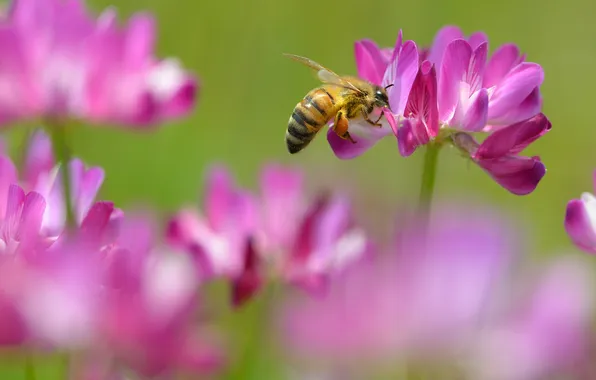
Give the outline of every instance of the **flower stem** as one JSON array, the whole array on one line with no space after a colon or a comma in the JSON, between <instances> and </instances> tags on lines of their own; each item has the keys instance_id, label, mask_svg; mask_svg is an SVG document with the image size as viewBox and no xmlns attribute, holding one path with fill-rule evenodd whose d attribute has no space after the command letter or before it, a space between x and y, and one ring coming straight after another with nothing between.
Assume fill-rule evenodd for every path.
<instances>
[{"instance_id":1,"label":"flower stem","mask_svg":"<svg viewBox=\"0 0 596 380\"><path fill-rule=\"evenodd\" d=\"M434 189L436 175L437 161L440 148L439 144L430 142L426 147L421 183L419 201L419 210L423 215L428 216L430 211Z\"/></svg>"},{"instance_id":2,"label":"flower stem","mask_svg":"<svg viewBox=\"0 0 596 380\"><path fill-rule=\"evenodd\" d=\"M61 166L60 169L64 200L66 219L66 224L67 228L73 228L76 224L73 207L71 200L71 179L70 166L69 164L72 158L71 152L67 142L67 133L66 126L54 121L49 123L48 124L52 141L52 145L55 157Z\"/></svg>"},{"instance_id":3,"label":"flower stem","mask_svg":"<svg viewBox=\"0 0 596 380\"><path fill-rule=\"evenodd\" d=\"M277 293L279 284L272 282L267 285L263 291L260 298L253 300L255 309L248 325L245 325L243 330L247 333L239 359L235 366L231 370L229 379L251 379L263 364L263 354L267 355L271 354L271 348L267 341L268 335L267 327L270 323L270 312L276 298L275 294Z\"/></svg>"},{"instance_id":4,"label":"flower stem","mask_svg":"<svg viewBox=\"0 0 596 380\"><path fill-rule=\"evenodd\" d=\"M26 380L34 380L36 379L34 363L33 362L33 358L29 356L25 356L25 376Z\"/></svg>"}]
</instances>

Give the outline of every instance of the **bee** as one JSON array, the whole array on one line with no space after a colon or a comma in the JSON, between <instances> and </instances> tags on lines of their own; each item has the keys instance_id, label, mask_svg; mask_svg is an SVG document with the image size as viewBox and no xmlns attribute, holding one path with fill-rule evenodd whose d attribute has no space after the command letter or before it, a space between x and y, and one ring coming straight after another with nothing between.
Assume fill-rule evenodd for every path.
<instances>
[{"instance_id":1,"label":"bee","mask_svg":"<svg viewBox=\"0 0 596 380\"><path fill-rule=\"evenodd\" d=\"M380 121L384 113L381 113L377 120L372 120L368 117L377 108L390 108L386 90L393 85L384 88L355 77L341 76L313 61L307 58L290 54L283 54L288 57L305 65L316 71L317 78L325 84L310 91L295 107L288 123L285 138L289 153L294 154L305 148L322 128L333 120L333 131L341 138L356 143L348 131L349 120L360 116L372 126L381 127Z\"/></svg>"}]
</instances>

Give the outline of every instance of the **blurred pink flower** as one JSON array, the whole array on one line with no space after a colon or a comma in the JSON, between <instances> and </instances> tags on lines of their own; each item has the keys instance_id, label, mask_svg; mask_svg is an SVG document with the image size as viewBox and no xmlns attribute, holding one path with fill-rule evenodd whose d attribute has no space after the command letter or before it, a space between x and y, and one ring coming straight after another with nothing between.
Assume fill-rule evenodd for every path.
<instances>
[{"instance_id":1,"label":"blurred pink flower","mask_svg":"<svg viewBox=\"0 0 596 380\"><path fill-rule=\"evenodd\" d=\"M91 16L85 8L84 0L13 0L0 35L0 45L4 50L0 73L5 91L0 94L0 124L4 125L22 119L68 117L99 123L123 124L141 127L156 124L188 113L193 106L197 89L196 81L172 59L158 60L153 55L155 32L154 20L148 14L138 14L132 17L125 27L118 27L114 10L107 10L98 18Z\"/></svg>"},{"instance_id":2,"label":"blurred pink flower","mask_svg":"<svg viewBox=\"0 0 596 380\"><path fill-rule=\"evenodd\" d=\"M127 219L120 228L120 235L114 245L105 255L104 292L100 328L100 336L107 353L124 362L144 375L153 376L175 370L187 371L191 373L203 373L221 366L222 354L200 337L200 332L194 325L198 303L199 278L190 256L184 253L165 251L153 244L154 229L147 219Z\"/></svg>"},{"instance_id":3,"label":"blurred pink flower","mask_svg":"<svg viewBox=\"0 0 596 380\"><path fill-rule=\"evenodd\" d=\"M312 292L324 291L328 275L338 272L365 254L369 244L363 231L353 224L349 202L341 196L322 198L310 206L303 196L302 175L298 172L271 165L263 168L261 176L261 197L255 197L242 190L236 189L228 173L220 168L211 171L207 184L204 218L189 210L182 210L170 220L167 235L171 246L193 253L202 278L225 277L232 281L233 302L237 307L248 299L259 289L267 273Z\"/></svg>"},{"instance_id":4,"label":"blurred pink flower","mask_svg":"<svg viewBox=\"0 0 596 380\"><path fill-rule=\"evenodd\" d=\"M300 172L275 165L270 165L263 168L261 176L260 222L256 242L262 255L273 265L277 274L284 280L308 291L317 293L325 290L328 277L342 270L365 255L370 245L363 230L355 225L349 201L344 196L334 195L319 198L309 205L303 195L305 191L302 176Z\"/></svg>"},{"instance_id":5,"label":"blurred pink flower","mask_svg":"<svg viewBox=\"0 0 596 380\"><path fill-rule=\"evenodd\" d=\"M525 157L518 154L527 147L527 146L550 130L551 124L543 114L538 114L530 119L498 130L490 135L479 145L471 135L464 133L457 133L452 136L454 145L467 155L484 170L500 185L512 193L518 195L525 195L533 192L547 170L539 157Z\"/></svg>"},{"instance_id":6,"label":"blurred pink flower","mask_svg":"<svg viewBox=\"0 0 596 380\"><path fill-rule=\"evenodd\" d=\"M568 235L576 246L589 253L596 253L596 199L593 194L585 192L581 195L580 199L574 199L568 202L567 207L564 224ZM596 171L593 176L596 188Z\"/></svg>"},{"instance_id":7,"label":"blurred pink flower","mask_svg":"<svg viewBox=\"0 0 596 380\"><path fill-rule=\"evenodd\" d=\"M429 231L414 226L400 232L399 239L387 255L351 268L333 283L329 295L321 299L301 299L288 302L281 313L281 326L288 345L302 355L312 358L333 358L343 360L376 360L393 359L400 355L425 355L443 350L449 351L486 316L488 303L506 272L511 254L507 233L502 227L491 221L488 215L482 217L467 215L460 218L446 215L437 219Z\"/></svg>"},{"instance_id":8,"label":"blurred pink flower","mask_svg":"<svg viewBox=\"0 0 596 380\"><path fill-rule=\"evenodd\" d=\"M249 283L243 275L245 268L254 273L252 266L256 258L252 256L253 250L250 239L254 231L256 220L254 201L248 193L236 188L230 175L224 168L216 167L211 170L207 179L204 204L205 216L198 215L195 211L188 209L178 212L169 222L167 233L168 242L174 247L190 252L194 257L201 279L206 280L216 277L226 277L242 286L234 286L234 293L238 293L234 298L238 301L247 299L258 287L259 281L255 279Z\"/></svg>"},{"instance_id":9,"label":"blurred pink flower","mask_svg":"<svg viewBox=\"0 0 596 380\"><path fill-rule=\"evenodd\" d=\"M494 326L484 329L471 345L471 360L466 361L473 378L480 380L517 380L536 379L563 372L575 366L584 357L590 333L590 324L594 305L593 292L594 278L587 264L574 256L557 260L546 268L539 282L534 285L530 296L513 305L513 312Z\"/></svg>"},{"instance_id":10,"label":"blurred pink flower","mask_svg":"<svg viewBox=\"0 0 596 380\"><path fill-rule=\"evenodd\" d=\"M50 139L43 130L37 130L31 137L24 156L24 163L23 172L19 179L13 164L9 159L0 163L5 169L5 178L0 178L0 188L13 183L21 183L25 189L36 191L44 197L46 204L42 225L43 232L49 236L56 237L63 231L66 221L64 199L62 186L60 165L55 162ZM97 194L104 179L104 170L99 167L86 168L83 162L79 158L74 158L69 162L71 178L71 200L75 215L75 221L80 225L94 203ZM114 220L122 215L120 210L114 210Z\"/></svg>"}]
</instances>

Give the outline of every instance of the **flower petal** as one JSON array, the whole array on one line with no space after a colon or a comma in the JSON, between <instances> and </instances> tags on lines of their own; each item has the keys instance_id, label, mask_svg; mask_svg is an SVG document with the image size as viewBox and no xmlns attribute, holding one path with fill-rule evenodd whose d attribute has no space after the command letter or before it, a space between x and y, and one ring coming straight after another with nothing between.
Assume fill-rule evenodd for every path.
<instances>
[{"instance_id":1,"label":"flower petal","mask_svg":"<svg viewBox=\"0 0 596 380\"><path fill-rule=\"evenodd\" d=\"M476 92L470 99L470 104L462 122L462 129L466 131L476 132L482 130L486 125L488 114L488 105L489 101L487 89L482 88L481 90Z\"/></svg>"},{"instance_id":2,"label":"flower petal","mask_svg":"<svg viewBox=\"0 0 596 380\"><path fill-rule=\"evenodd\" d=\"M440 67L443 57L445 50L449 44L453 41L457 39L463 39L464 37L463 33L459 27L453 26L446 26L439 30L439 31L435 37L429 52L427 59L428 60L437 67Z\"/></svg>"},{"instance_id":3,"label":"flower petal","mask_svg":"<svg viewBox=\"0 0 596 380\"><path fill-rule=\"evenodd\" d=\"M435 67L428 61L424 61L421 65L407 100L407 105L403 113L405 117L417 119L423 124L417 123L417 127L414 131L420 142L425 144L430 137L436 137L439 130L439 122L437 102L437 85Z\"/></svg>"},{"instance_id":4,"label":"flower petal","mask_svg":"<svg viewBox=\"0 0 596 380\"><path fill-rule=\"evenodd\" d=\"M511 69L520 63L521 64L519 48L514 44L506 44L499 47L493 54L487 65L484 77L483 85L485 88L489 88L493 86L498 85Z\"/></svg>"},{"instance_id":5,"label":"flower petal","mask_svg":"<svg viewBox=\"0 0 596 380\"><path fill-rule=\"evenodd\" d=\"M538 157L505 156L500 158L476 160L476 163L482 168L500 185L515 195L526 195L534 191L540 181L546 172L546 168Z\"/></svg>"},{"instance_id":6,"label":"flower petal","mask_svg":"<svg viewBox=\"0 0 596 380\"><path fill-rule=\"evenodd\" d=\"M247 241L244 256L244 262L243 269L240 275L233 280L232 289L232 303L234 307L240 307L252 297L262 285L262 279L259 270L259 258L254 249L252 242Z\"/></svg>"},{"instance_id":7,"label":"flower petal","mask_svg":"<svg viewBox=\"0 0 596 380\"><path fill-rule=\"evenodd\" d=\"M539 87L536 87L519 105L502 114L497 118L487 121L491 125L488 129L498 129L500 126L513 124L527 119L538 114L542 107L542 98Z\"/></svg>"},{"instance_id":8,"label":"flower petal","mask_svg":"<svg viewBox=\"0 0 596 380\"><path fill-rule=\"evenodd\" d=\"M507 74L496 88L490 99L489 112L489 119L497 119L501 116L509 112L513 108L517 107L543 82L544 74L542 67L534 63L523 62L515 67Z\"/></svg>"},{"instance_id":9,"label":"flower petal","mask_svg":"<svg viewBox=\"0 0 596 380\"><path fill-rule=\"evenodd\" d=\"M383 78L388 61L386 61L378 46L374 41L368 39L364 39L356 42L354 47L355 53L356 64L359 77L365 79L374 84L380 85Z\"/></svg>"},{"instance_id":10,"label":"flower petal","mask_svg":"<svg viewBox=\"0 0 596 380\"><path fill-rule=\"evenodd\" d=\"M48 135L42 130L38 130L30 137L25 159L23 177L29 189L35 188L41 176L45 173L49 173L54 167L56 165L53 154L51 141Z\"/></svg>"},{"instance_id":11,"label":"flower petal","mask_svg":"<svg viewBox=\"0 0 596 380\"><path fill-rule=\"evenodd\" d=\"M544 114L539 114L534 117L525 121L497 130L487 137L481 145L475 155L476 158L481 160L486 159L493 159L508 155L514 155L519 153L534 141L543 135L551 129L551 124Z\"/></svg>"},{"instance_id":12,"label":"flower petal","mask_svg":"<svg viewBox=\"0 0 596 380\"><path fill-rule=\"evenodd\" d=\"M459 39L450 43L446 48L440 68L440 72L438 86L438 98L439 120L449 123L454 116L459 103L461 82L466 78L472 56L472 50L470 45L464 40Z\"/></svg>"},{"instance_id":13,"label":"flower petal","mask_svg":"<svg viewBox=\"0 0 596 380\"><path fill-rule=\"evenodd\" d=\"M262 198L262 226L264 230L262 246L264 251L276 252L292 244L297 228L298 222L302 216L304 207L303 193L304 191L302 173L296 170L289 170L277 165L268 165L262 170L260 179Z\"/></svg>"},{"instance_id":14,"label":"flower petal","mask_svg":"<svg viewBox=\"0 0 596 380\"><path fill-rule=\"evenodd\" d=\"M488 37L485 33L481 32L475 32L467 39L473 50L475 50L481 45L485 43L488 44Z\"/></svg>"},{"instance_id":15,"label":"flower petal","mask_svg":"<svg viewBox=\"0 0 596 380\"><path fill-rule=\"evenodd\" d=\"M429 137L423 122L417 119L403 119L397 132L398 146L400 154L404 157L407 157L414 153L417 148L426 144L429 142Z\"/></svg>"},{"instance_id":16,"label":"flower petal","mask_svg":"<svg viewBox=\"0 0 596 380\"><path fill-rule=\"evenodd\" d=\"M398 55L394 57L386 71L382 81L382 86L384 87L392 84L393 86L387 90L388 92L389 102L392 112L396 114L402 114L404 110L419 68L419 57L416 44L412 41L405 42Z\"/></svg>"},{"instance_id":17,"label":"flower petal","mask_svg":"<svg viewBox=\"0 0 596 380\"><path fill-rule=\"evenodd\" d=\"M564 225L567 233L575 245L588 252L596 254L596 199L592 194L586 193L579 199L575 199L570 201L567 206Z\"/></svg>"},{"instance_id":18,"label":"flower petal","mask_svg":"<svg viewBox=\"0 0 596 380\"><path fill-rule=\"evenodd\" d=\"M328 141L335 155L341 159L352 159L364 153L378 142L382 138L392 133L388 121L384 120L379 121L383 124L383 127L373 126L361 118L357 119L353 119L349 121L349 132L356 143L341 138L330 128L327 134Z\"/></svg>"},{"instance_id":19,"label":"flower petal","mask_svg":"<svg viewBox=\"0 0 596 380\"><path fill-rule=\"evenodd\" d=\"M5 216L7 209L7 204L10 186L18 183L17 176L17 172L15 167L12 161L6 156L0 154L0 216Z\"/></svg>"}]
</instances>

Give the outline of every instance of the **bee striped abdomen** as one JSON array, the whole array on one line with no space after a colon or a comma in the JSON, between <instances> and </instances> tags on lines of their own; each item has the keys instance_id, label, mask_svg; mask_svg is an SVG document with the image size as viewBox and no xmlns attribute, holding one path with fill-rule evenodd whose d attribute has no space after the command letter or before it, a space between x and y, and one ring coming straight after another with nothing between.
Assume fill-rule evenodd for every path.
<instances>
[{"instance_id":1,"label":"bee striped abdomen","mask_svg":"<svg viewBox=\"0 0 596 380\"><path fill-rule=\"evenodd\" d=\"M289 120L286 135L286 140L288 151L293 154L298 152L306 147L312 140L316 134L329 120L333 113L335 103L333 97L323 87L310 91L295 108Z\"/></svg>"}]
</instances>

